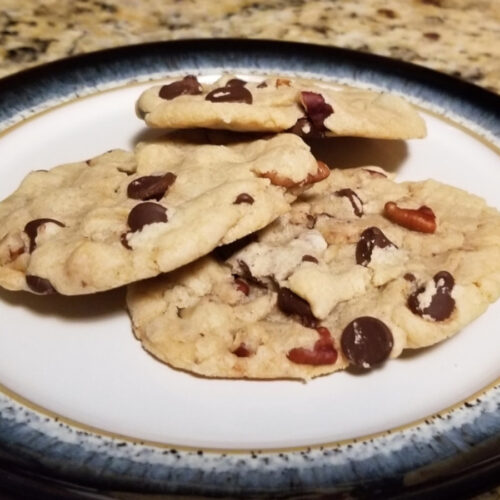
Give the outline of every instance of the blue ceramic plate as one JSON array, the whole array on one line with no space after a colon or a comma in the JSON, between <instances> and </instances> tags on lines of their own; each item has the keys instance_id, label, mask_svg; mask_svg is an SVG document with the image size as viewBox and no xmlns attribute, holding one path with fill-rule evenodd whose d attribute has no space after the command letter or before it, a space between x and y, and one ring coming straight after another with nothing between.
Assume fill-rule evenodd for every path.
<instances>
[{"instance_id":1,"label":"blue ceramic plate","mask_svg":"<svg viewBox=\"0 0 500 500\"><path fill-rule=\"evenodd\" d=\"M0 447L4 488L20 484L47 495L115 497L118 491L191 496L259 497L394 497L460 495L494 484L500 473L500 343L498 339L500 304L493 304L485 314L453 338L435 347L405 355L368 374L341 373L307 382L207 380L168 368L145 353L133 336L124 307L123 289L91 297L39 297L21 293L0 292ZM334 48L266 41L206 40L159 43L120 48L59 61L0 80L0 198L7 196L30 170L83 159L115 147L130 147L150 134L134 114L134 103L140 93L155 81L192 73L209 82L226 70L244 78L259 78L270 73L305 76L348 85L380 89L403 95L419 107L428 125L428 137L418 141L382 141L345 138L331 140L324 152L332 166L378 164L397 173L399 180L433 178L475 192L499 209L500 98L484 90L430 70L376 56Z\"/></svg>"}]
</instances>

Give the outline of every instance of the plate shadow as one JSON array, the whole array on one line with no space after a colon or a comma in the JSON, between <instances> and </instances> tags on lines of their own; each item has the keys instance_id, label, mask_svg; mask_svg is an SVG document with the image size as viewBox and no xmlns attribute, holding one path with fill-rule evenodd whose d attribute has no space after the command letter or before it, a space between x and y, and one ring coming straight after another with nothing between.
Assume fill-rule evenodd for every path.
<instances>
[{"instance_id":1,"label":"plate shadow","mask_svg":"<svg viewBox=\"0 0 500 500\"><path fill-rule=\"evenodd\" d=\"M110 316L125 313L125 286L114 290L82 296L44 295L46 296L37 295L22 291L18 292L10 292L6 290L0 289L0 300L12 307L22 307L42 316L57 316L68 319L83 319Z\"/></svg>"},{"instance_id":2,"label":"plate shadow","mask_svg":"<svg viewBox=\"0 0 500 500\"><path fill-rule=\"evenodd\" d=\"M374 139L350 137L334 137L336 138L312 139L307 141L311 148L313 155L319 160L324 162L332 168L351 168L372 165L379 166L390 172L397 172L408 155L408 149L406 141L400 140Z\"/></svg>"}]
</instances>

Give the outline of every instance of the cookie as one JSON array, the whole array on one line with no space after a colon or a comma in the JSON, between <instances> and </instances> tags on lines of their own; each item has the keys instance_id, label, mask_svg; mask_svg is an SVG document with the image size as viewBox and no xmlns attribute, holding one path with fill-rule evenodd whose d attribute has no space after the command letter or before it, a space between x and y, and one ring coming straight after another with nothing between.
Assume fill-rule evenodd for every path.
<instances>
[{"instance_id":1,"label":"cookie","mask_svg":"<svg viewBox=\"0 0 500 500\"><path fill-rule=\"evenodd\" d=\"M238 239L263 227L288 210L298 191L306 185L329 174L328 168L315 160L302 140L293 134L284 134L267 140L260 140L226 146L191 144L170 139L139 145L135 153L116 150L87 161L30 173L12 195L0 203L0 286L12 290L25 290L42 294L57 292L68 295L92 293L113 288L177 268L210 252L214 247Z\"/></svg>"},{"instance_id":2,"label":"cookie","mask_svg":"<svg viewBox=\"0 0 500 500\"><path fill-rule=\"evenodd\" d=\"M290 131L304 137L341 136L352 136L387 139L404 139L424 137L427 133L424 121L411 105L401 98L390 94L358 89L348 89L309 80L274 77L258 82L248 82L227 75L209 85L199 83L195 76L189 75L182 79L163 85L155 86L143 92L136 105L137 114L151 127L180 129L200 127L241 131L266 132L277 132Z\"/></svg>"},{"instance_id":3,"label":"cookie","mask_svg":"<svg viewBox=\"0 0 500 500\"><path fill-rule=\"evenodd\" d=\"M291 210L253 237L216 249L211 255L163 277L130 286L127 300L135 334L147 350L171 366L210 377L307 379L351 366L364 371L400 355L403 350L429 346L450 337L483 312L500 294L500 213L478 197L456 188L433 181L396 183L383 170L376 167L364 167L359 169L333 170L331 176L300 196Z\"/></svg>"}]
</instances>

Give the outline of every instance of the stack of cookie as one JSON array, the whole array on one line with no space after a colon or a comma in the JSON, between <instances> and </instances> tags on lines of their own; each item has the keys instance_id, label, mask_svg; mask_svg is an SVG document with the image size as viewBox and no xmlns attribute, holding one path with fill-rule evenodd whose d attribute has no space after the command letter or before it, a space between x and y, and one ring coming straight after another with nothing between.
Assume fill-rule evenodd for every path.
<instances>
[{"instance_id":1,"label":"stack of cookie","mask_svg":"<svg viewBox=\"0 0 500 500\"><path fill-rule=\"evenodd\" d=\"M136 337L156 357L174 367L210 377L307 379L351 366L368 369L401 354L403 349L425 347L451 336L484 311L500 294L500 214L478 197L435 181L395 183L392 175L375 166L333 170L313 156L306 141L331 136L353 136L390 139L425 137L425 124L413 107L398 97L369 91L339 88L322 82L275 77L250 83L228 75L211 85L202 85L193 75L144 91L137 104L137 112L148 126L166 130L164 138L138 144L133 152L113 150L86 161L30 173L12 195L0 203L0 287L42 294L84 295L128 285L127 303Z\"/></svg>"}]
</instances>

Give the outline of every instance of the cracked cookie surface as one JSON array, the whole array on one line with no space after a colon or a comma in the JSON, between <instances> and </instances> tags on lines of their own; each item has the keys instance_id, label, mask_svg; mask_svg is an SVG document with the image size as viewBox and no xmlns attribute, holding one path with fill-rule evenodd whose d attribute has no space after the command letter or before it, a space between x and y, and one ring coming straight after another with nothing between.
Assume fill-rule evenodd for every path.
<instances>
[{"instance_id":1,"label":"cracked cookie surface","mask_svg":"<svg viewBox=\"0 0 500 500\"><path fill-rule=\"evenodd\" d=\"M478 316L500 296L500 214L478 197L456 188L433 181L395 183L380 167L364 167L355 169L333 170L330 177L303 193L288 212L251 238L217 249L209 256L167 275L129 286L127 302L136 336L151 353L174 367L211 377L307 379L351 366L366 369L398 356L405 349L429 346L450 337ZM435 216L435 229L432 233L405 226L387 216L386 205L391 202L405 210L417 210L424 206Z\"/></svg>"},{"instance_id":2,"label":"cracked cookie surface","mask_svg":"<svg viewBox=\"0 0 500 500\"><path fill-rule=\"evenodd\" d=\"M360 89L343 88L322 82L284 77L274 77L258 82L246 81L226 75L213 84L202 84L191 74L182 79L147 89L139 98L136 107L139 116L143 118L148 126L158 128L190 128L199 127L240 131L269 132L291 131L303 137L340 136L354 136L387 139L399 139L420 138L426 135L425 123L414 108L400 97L386 93Z\"/></svg>"},{"instance_id":3,"label":"cracked cookie surface","mask_svg":"<svg viewBox=\"0 0 500 500\"><path fill-rule=\"evenodd\" d=\"M273 138L222 146L193 144L168 138L138 145L134 153L116 150L84 162L59 166L47 171L37 171L29 174L14 193L0 203L0 286L12 290L24 290L44 294L57 292L68 295L92 293L113 288L177 268L210 252L214 247L236 240L263 227L288 210L295 196L292 192L328 173L328 167L318 164L303 141L293 134L284 134Z\"/></svg>"}]
</instances>

